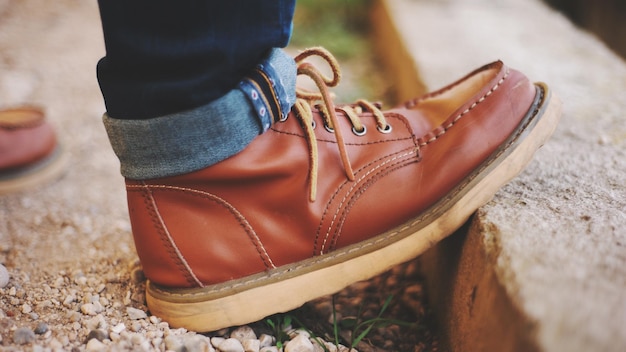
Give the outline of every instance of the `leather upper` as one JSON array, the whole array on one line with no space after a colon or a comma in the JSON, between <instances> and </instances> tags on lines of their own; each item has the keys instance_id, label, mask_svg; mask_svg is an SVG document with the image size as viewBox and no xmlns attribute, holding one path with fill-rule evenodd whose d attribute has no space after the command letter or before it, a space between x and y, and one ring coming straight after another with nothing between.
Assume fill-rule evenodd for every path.
<instances>
[{"instance_id":1,"label":"leather upper","mask_svg":"<svg viewBox=\"0 0 626 352\"><path fill-rule=\"evenodd\" d=\"M147 277L156 284L173 287L195 287L224 282L304 259L373 237L418 215L446 194L498 148L516 128L530 107L535 96L535 87L523 74L507 67L500 61L478 69L460 80L439 90L384 112L386 122L392 127L389 133L379 132L373 112L363 111L359 116L367 131L362 137L351 132L353 126L341 110L337 110L339 126L342 130L347 153L355 176L353 181L348 179L339 154L336 135L325 128L319 111L314 108L315 136L318 152L317 197L312 202L308 196L311 161L311 146L303 131L302 121L294 113L257 138L239 154L210 167L184 175L143 181L127 180L128 202L135 243Z\"/></svg>"}]
</instances>

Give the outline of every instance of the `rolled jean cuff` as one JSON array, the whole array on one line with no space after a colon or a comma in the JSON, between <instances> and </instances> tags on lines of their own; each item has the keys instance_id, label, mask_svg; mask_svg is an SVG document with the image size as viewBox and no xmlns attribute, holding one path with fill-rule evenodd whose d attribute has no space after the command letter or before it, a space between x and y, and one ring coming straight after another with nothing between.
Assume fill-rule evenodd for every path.
<instances>
[{"instance_id":1,"label":"rolled jean cuff","mask_svg":"<svg viewBox=\"0 0 626 352\"><path fill-rule=\"evenodd\" d=\"M173 176L195 171L212 165L231 157L244 149L254 138L268 129L272 124L288 114L295 101L295 90L296 70L294 60L280 49L273 49L267 58L256 67L251 74L243 79L238 86L222 97L203 106L186 111L150 119L116 119L104 114L103 121L113 149L120 161L122 175L127 178L136 180Z\"/></svg>"}]
</instances>

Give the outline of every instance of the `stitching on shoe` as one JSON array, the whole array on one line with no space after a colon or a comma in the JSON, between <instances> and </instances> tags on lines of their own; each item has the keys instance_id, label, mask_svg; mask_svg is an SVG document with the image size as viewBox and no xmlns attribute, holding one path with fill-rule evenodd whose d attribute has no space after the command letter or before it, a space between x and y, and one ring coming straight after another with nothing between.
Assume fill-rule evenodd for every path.
<instances>
[{"instance_id":1,"label":"stitching on shoe","mask_svg":"<svg viewBox=\"0 0 626 352\"><path fill-rule=\"evenodd\" d=\"M373 241L367 242L338 253L330 253L324 256L315 257L313 263L302 264L289 268L289 271L293 272L310 265L321 264L334 260L339 257L350 255L355 252L377 245L382 242L388 241L391 238L423 221L426 217L444 207L447 202L440 202L438 206L421 215L412 222ZM278 276L284 275L284 273L279 271L274 273L268 272L266 276L253 278L248 280L216 288L210 292L219 294L225 291L236 289L242 286L246 286ZM503 148L495 155L490 159L494 160L498 158L514 143L518 140L521 135L525 132L529 124L534 120L541 108L542 104L538 104L533 111L530 117L526 119L526 123L520 128L517 129L517 132ZM170 292L153 285L151 289L163 295L181 297L188 297L203 296L206 292ZM442 199L446 201L453 198L465 188L476 177L467 178L459 186L455 187L455 191ZM478 175L492 164L488 163L480 167L474 175ZM541 88L539 101L544 101L545 93Z\"/></svg>"},{"instance_id":2,"label":"stitching on shoe","mask_svg":"<svg viewBox=\"0 0 626 352\"><path fill-rule=\"evenodd\" d=\"M225 200L213 194L198 190L188 188L163 185L146 185L147 187L163 191L171 191L185 193L194 196L210 200L222 206L230 212L244 229L259 255L262 262L267 269L272 269L276 267L266 250L262 242L250 224L242 214L232 205ZM127 187L136 188L140 186L128 185Z\"/></svg>"},{"instance_id":3,"label":"stitching on shoe","mask_svg":"<svg viewBox=\"0 0 626 352\"><path fill-rule=\"evenodd\" d=\"M378 180L395 171L414 163L418 163L420 159L411 159L399 160L395 163L387 165L386 167L379 170L370 178L359 187L349 198L350 198L341 212L341 216L334 231L335 233L329 247L330 251L335 250L336 249L336 245L341 235L343 226L351 209L363 193Z\"/></svg>"},{"instance_id":4,"label":"stitching on shoe","mask_svg":"<svg viewBox=\"0 0 626 352\"><path fill-rule=\"evenodd\" d=\"M341 184L329 199L323 212L315 235L313 246L313 255L318 255L318 243L322 229L322 226L327 215L328 215L330 206L338 195L339 195L343 188L350 183L346 180ZM395 155L406 151L408 149L403 149L403 150L382 156L366 164L357 170L356 169L356 173L359 173L375 164L379 163L381 160L385 160ZM413 147L412 150L420 149L416 144L414 149ZM418 156L420 151L417 151ZM330 226L327 231L330 231ZM320 248L323 249L323 246Z\"/></svg>"},{"instance_id":5,"label":"stitching on shoe","mask_svg":"<svg viewBox=\"0 0 626 352\"><path fill-rule=\"evenodd\" d=\"M462 112L457 115L452 121L445 126L439 126L444 129L426 141L423 141L421 137L420 139L419 145L423 147L435 141L442 136L452 127L464 116L471 111L477 106L484 101L495 92L506 79L509 74L509 70L507 69L502 78L486 93L466 109Z\"/></svg>"},{"instance_id":6,"label":"stitching on shoe","mask_svg":"<svg viewBox=\"0 0 626 352\"><path fill-rule=\"evenodd\" d=\"M405 157L410 156L414 154L417 155L417 153L413 150L401 154L393 157L393 158L386 160L382 163L377 165L373 168L369 170L359 177L359 179L349 183L351 185L337 206L336 211L335 211L330 223L327 227L327 231L320 249L320 254L323 254L328 239L330 235L331 230L339 213L343 211L343 206L345 202L350 196L353 190L360 187L363 180L373 173L375 174L379 172L381 168L385 169L391 164L395 164L395 162ZM338 237L337 229L333 237ZM334 238L331 242L337 242ZM330 246L328 250L332 250Z\"/></svg>"},{"instance_id":7,"label":"stitching on shoe","mask_svg":"<svg viewBox=\"0 0 626 352\"><path fill-rule=\"evenodd\" d=\"M196 284L203 288L204 286L197 278L180 252L172 238L161 216L155 200L151 191L142 180L141 186L136 186L140 191L144 199L153 223L159 234L159 237L167 249L167 251L176 264L176 265L191 285Z\"/></svg>"}]
</instances>

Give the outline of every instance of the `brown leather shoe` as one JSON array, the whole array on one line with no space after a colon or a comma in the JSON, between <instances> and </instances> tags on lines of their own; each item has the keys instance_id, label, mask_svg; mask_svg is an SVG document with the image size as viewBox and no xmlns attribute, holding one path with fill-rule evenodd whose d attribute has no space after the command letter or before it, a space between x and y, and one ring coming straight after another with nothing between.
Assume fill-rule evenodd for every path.
<instances>
[{"instance_id":1,"label":"brown leather shoe","mask_svg":"<svg viewBox=\"0 0 626 352\"><path fill-rule=\"evenodd\" d=\"M498 189L519 173L530 161L534 153L551 135L560 116L560 104L543 83L532 84L524 75L497 62L484 66L451 85L383 113L376 105L363 101L336 107L330 99L326 86L336 85L338 70L328 53L318 51L334 67L335 77L325 78L311 65L303 61L311 52L298 56L299 73L312 77L322 93L298 92L299 99L291 114L255 140L240 154L203 170L179 176L143 181L127 180L128 203L136 247L147 278L147 301L150 311L173 325L203 332L250 322L271 314L292 309L311 299L335 292L354 282L369 278L418 255L462 225L476 209L491 199Z\"/></svg>"},{"instance_id":2,"label":"brown leather shoe","mask_svg":"<svg viewBox=\"0 0 626 352\"><path fill-rule=\"evenodd\" d=\"M62 171L63 159L60 153L55 133L51 125L46 121L43 113L40 109L32 107L21 107L12 109L0 110L0 194L27 188L48 180L58 175Z\"/></svg>"}]
</instances>

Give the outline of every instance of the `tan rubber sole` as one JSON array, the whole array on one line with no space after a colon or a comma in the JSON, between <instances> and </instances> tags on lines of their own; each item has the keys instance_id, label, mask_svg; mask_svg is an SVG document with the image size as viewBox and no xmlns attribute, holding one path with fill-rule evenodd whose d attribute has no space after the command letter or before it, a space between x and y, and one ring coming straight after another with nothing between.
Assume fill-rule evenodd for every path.
<instances>
[{"instance_id":1,"label":"tan rubber sole","mask_svg":"<svg viewBox=\"0 0 626 352\"><path fill-rule=\"evenodd\" d=\"M544 83L536 83L538 93L534 107L514 134L486 161L443 199L414 220L369 240L317 257L251 276L221 284L195 289L166 289L148 282L146 292L147 303L151 313L166 321L173 327L182 327L196 331L212 331L227 327L241 325L259 320L269 315L294 309L313 299L339 291L352 283L371 278L393 267L416 257L460 227L478 208L488 202L500 188L521 172L532 159L534 154L549 138L557 126L561 113L561 101L553 96Z\"/></svg>"},{"instance_id":2,"label":"tan rubber sole","mask_svg":"<svg viewBox=\"0 0 626 352\"><path fill-rule=\"evenodd\" d=\"M44 160L30 167L14 171L10 173L0 173L0 195L21 191L47 183L60 176L66 168L68 161L68 155L60 146L53 153Z\"/></svg>"}]
</instances>

